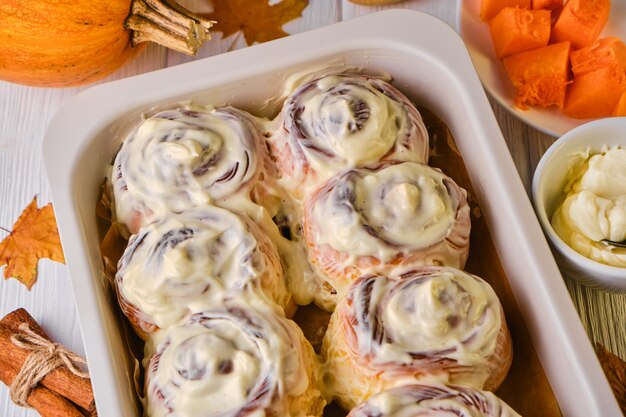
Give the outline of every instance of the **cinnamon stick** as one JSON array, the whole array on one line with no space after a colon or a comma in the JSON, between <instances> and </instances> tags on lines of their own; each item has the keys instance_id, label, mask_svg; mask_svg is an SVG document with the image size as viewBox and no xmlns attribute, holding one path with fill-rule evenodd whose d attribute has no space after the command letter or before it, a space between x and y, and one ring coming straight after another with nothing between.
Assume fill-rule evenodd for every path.
<instances>
[{"instance_id":1,"label":"cinnamon stick","mask_svg":"<svg viewBox=\"0 0 626 417\"><path fill-rule=\"evenodd\" d=\"M11 341L11 335L20 332L19 326L24 323L28 324L34 332L45 338L51 340L44 331L26 310L18 309L5 316L0 322L0 361L5 369L10 369L17 374L30 353L16 346ZM40 384L59 395L66 398L80 407L91 413L95 412L95 403L90 379L79 377L65 368L58 368L52 371L41 380Z\"/></svg>"},{"instance_id":2,"label":"cinnamon stick","mask_svg":"<svg viewBox=\"0 0 626 417\"><path fill-rule=\"evenodd\" d=\"M84 417L82 413L71 403L67 400L48 389L37 385L30 393L27 400L28 404L34 408L42 417ZM11 369L4 367L0 367L0 380L9 387L17 373Z\"/></svg>"}]
</instances>

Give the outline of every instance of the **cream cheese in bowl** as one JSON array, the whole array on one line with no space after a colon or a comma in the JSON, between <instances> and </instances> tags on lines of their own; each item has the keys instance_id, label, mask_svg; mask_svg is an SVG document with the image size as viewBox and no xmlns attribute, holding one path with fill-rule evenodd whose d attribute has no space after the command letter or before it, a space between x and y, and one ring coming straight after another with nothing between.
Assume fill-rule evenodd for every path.
<instances>
[{"instance_id":1,"label":"cream cheese in bowl","mask_svg":"<svg viewBox=\"0 0 626 417\"><path fill-rule=\"evenodd\" d=\"M570 168L568 175L569 180L564 189L566 197L563 203L552 216L551 222L555 231L563 241L579 253L588 258L601 263L617 267L626 267L626 248L619 245L626 244L626 149L614 147L595 154L589 148L571 155Z\"/></svg>"},{"instance_id":2,"label":"cream cheese in bowl","mask_svg":"<svg viewBox=\"0 0 626 417\"><path fill-rule=\"evenodd\" d=\"M533 178L532 191L533 202L538 217L564 275L588 285L611 291L626 292L626 239L626 117L597 120L575 128L556 141L545 153L538 165Z\"/></svg>"}]
</instances>

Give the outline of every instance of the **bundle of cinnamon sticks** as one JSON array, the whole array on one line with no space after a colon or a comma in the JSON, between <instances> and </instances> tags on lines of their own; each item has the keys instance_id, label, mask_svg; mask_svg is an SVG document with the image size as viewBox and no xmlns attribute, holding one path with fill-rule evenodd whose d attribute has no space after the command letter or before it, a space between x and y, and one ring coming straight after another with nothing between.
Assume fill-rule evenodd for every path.
<instances>
[{"instance_id":1,"label":"bundle of cinnamon sticks","mask_svg":"<svg viewBox=\"0 0 626 417\"><path fill-rule=\"evenodd\" d=\"M43 417L92 417L97 415L90 379L77 376L65 367L59 367L48 373L30 393L26 402L37 411ZM0 380L9 387L18 374L30 353L29 351L15 345L12 340L13 336L22 332L19 327L23 324L27 324L34 333L46 339L50 340L44 331L26 310L19 309L10 313L0 320Z\"/></svg>"}]
</instances>

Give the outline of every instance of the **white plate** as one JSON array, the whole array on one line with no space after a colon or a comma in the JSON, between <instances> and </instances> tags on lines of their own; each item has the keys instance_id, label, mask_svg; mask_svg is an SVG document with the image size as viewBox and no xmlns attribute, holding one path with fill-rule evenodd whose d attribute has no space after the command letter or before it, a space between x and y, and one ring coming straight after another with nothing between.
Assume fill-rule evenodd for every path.
<instances>
[{"instance_id":1,"label":"white plate","mask_svg":"<svg viewBox=\"0 0 626 417\"><path fill-rule=\"evenodd\" d=\"M513 104L515 90L509 79L501 61L496 58L488 25L479 18L480 0L459 0L456 21L457 30L465 42L477 72L485 89L504 107L517 117L526 123L550 135L557 137L588 121L570 118L564 115L560 111L535 108L525 111L516 108ZM617 36L626 42L626 0L612 0L610 19L600 37Z\"/></svg>"}]
</instances>

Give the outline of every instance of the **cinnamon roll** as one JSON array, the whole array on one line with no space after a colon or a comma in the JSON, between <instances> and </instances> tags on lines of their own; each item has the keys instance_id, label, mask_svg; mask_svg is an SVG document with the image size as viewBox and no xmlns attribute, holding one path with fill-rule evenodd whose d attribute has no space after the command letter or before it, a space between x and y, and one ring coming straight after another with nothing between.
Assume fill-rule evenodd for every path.
<instances>
[{"instance_id":1,"label":"cinnamon roll","mask_svg":"<svg viewBox=\"0 0 626 417\"><path fill-rule=\"evenodd\" d=\"M160 112L144 120L125 140L115 159L111 178L113 189L116 219L132 233L136 233L140 228L170 212L178 213L188 208L220 203L234 196L249 194L258 179L265 164L263 160L267 154L260 131L252 116L244 112L230 107L217 109L189 106Z\"/></svg>"},{"instance_id":2,"label":"cinnamon roll","mask_svg":"<svg viewBox=\"0 0 626 417\"><path fill-rule=\"evenodd\" d=\"M484 417L520 417L520 415L495 395L490 392L475 390L467 387L439 385L440 384L424 385L413 384L392 389L375 395L351 411L347 417L457 417L461 416Z\"/></svg>"},{"instance_id":3,"label":"cinnamon roll","mask_svg":"<svg viewBox=\"0 0 626 417\"><path fill-rule=\"evenodd\" d=\"M287 98L279 118L279 127L269 139L272 155L282 176L281 185L298 198L306 196L311 189L342 170L385 160L406 160L426 163L428 159L428 134L420 114L410 101L394 87L382 79L365 75L336 74L323 76L300 86Z\"/></svg>"},{"instance_id":4,"label":"cinnamon roll","mask_svg":"<svg viewBox=\"0 0 626 417\"><path fill-rule=\"evenodd\" d=\"M233 303L222 310L194 314L184 323L156 333L146 347L146 412L150 417L236 417L254 416L287 417L321 416L325 402L318 388L318 372L314 351L296 324L290 320Z\"/></svg>"},{"instance_id":5,"label":"cinnamon roll","mask_svg":"<svg viewBox=\"0 0 626 417\"><path fill-rule=\"evenodd\" d=\"M287 289L279 257L275 247L254 223L224 209L209 206L189 210L179 214L173 214L140 229L139 233L132 236L119 264L115 280L120 306L142 338L157 329L171 326L190 312L201 311L227 298L252 293L268 303L274 302L284 308L290 303L291 295Z\"/></svg>"},{"instance_id":6,"label":"cinnamon roll","mask_svg":"<svg viewBox=\"0 0 626 417\"><path fill-rule=\"evenodd\" d=\"M477 389L495 390L505 378L512 360L512 344L501 305L493 289L483 279L453 268L428 266L416 269L395 278L380 276L361 277L351 285L347 298L341 301L333 314L321 349L325 359L325 379L330 394L346 409L352 408L375 393L400 385L425 380L470 386Z\"/></svg>"},{"instance_id":7,"label":"cinnamon roll","mask_svg":"<svg viewBox=\"0 0 626 417\"><path fill-rule=\"evenodd\" d=\"M304 230L311 265L318 271L323 289L315 295L315 302L327 309L332 309L335 303L344 296L350 282L362 275L375 273L390 274L399 269L423 265L445 265L463 269L469 252L470 214L465 191L439 170L423 164L410 162L399 163L390 161L347 171L325 183L304 202Z\"/></svg>"}]
</instances>

